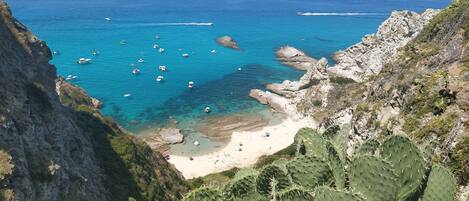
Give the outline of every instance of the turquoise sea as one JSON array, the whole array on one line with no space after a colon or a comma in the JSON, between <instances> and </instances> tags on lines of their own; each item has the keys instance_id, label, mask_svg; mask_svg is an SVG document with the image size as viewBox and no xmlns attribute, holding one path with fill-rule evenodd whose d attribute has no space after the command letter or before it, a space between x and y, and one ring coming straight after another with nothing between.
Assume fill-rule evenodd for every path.
<instances>
[{"instance_id":1,"label":"turquoise sea","mask_svg":"<svg viewBox=\"0 0 469 201\"><path fill-rule=\"evenodd\" d=\"M288 79L298 79L303 73L281 65L275 60L274 51L279 47L287 44L300 48L316 58L323 57L329 58L336 51L360 41L363 35L375 32L381 22L387 18L393 9L408 9L422 12L427 7L440 8L448 5L450 0L397 0L393 1L371 0L214 0L85 0L78 1L68 0L43 0L39 2L28 0L7 0L16 16L29 27L40 38L46 41L51 49L61 53L54 56L52 63L56 65L59 74L65 77L69 75L78 76L73 82L82 87L91 95L103 101L105 105L101 112L112 117L129 130L136 133L145 129L163 124L172 116L181 122L196 122L198 118L206 116L202 109L209 105L213 110L212 115L219 115L262 111L267 109L248 97L249 90L253 88L263 88L267 83L278 82ZM225 48L216 44L215 39L224 35L231 35L242 49L238 51ZM92 58L92 65L79 65L75 62L81 57ZM298 12L333 13L319 16L298 16ZM186 87L189 81L195 81L195 87L192 91ZM166 50L161 54L153 47L154 43ZM140 68L141 74L135 76L130 73L135 68ZM167 72L160 72L157 67L161 65L167 66ZM159 83L154 80L159 75L164 76L164 81ZM100 51L98 56L91 55L93 50ZM345 14L342 13L368 13L363 15ZM183 58L182 53L188 53L191 57ZM199 23L214 23L210 27ZM122 40L126 41L127 45L119 45ZM136 62L140 58L144 59L144 63ZM210 52L216 50L216 55ZM131 93L130 97L123 96Z\"/></svg>"}]
</instances>

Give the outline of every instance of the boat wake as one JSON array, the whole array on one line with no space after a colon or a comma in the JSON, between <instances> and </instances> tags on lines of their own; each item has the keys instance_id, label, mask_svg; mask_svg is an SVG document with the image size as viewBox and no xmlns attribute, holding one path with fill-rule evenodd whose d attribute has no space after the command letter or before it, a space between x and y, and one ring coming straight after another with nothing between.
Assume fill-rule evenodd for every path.
<instances>
[{"instance_id":1,"label":"boat wake","mask_svg":"<svg viewBox=\"0 0 469 201\"><path fill-rule=\"evenodd\" d=\"M297 12L297 15L304 16L371 16L386 15L386 13L369 13L351 12L338 13L336 12Z\"/></svg>"},{"instance_id":2,"label":"boat wake","mask_svg":"<svg viewBox=\"0 0 469 201\"><path fill-rule=\"evenodd\" d=\"M213 23L211 22L183 22L181 23L147 23L139 24L139 26L213 26Z\"/></svg>"}]
</instances>

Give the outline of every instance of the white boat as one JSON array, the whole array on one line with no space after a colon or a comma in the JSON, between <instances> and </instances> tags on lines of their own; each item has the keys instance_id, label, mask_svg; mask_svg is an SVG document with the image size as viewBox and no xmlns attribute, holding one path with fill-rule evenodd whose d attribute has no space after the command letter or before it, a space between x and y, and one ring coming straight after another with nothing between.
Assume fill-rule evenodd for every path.
<instances>
[{"instance_id":1,"label":"white boat","mask_svg":"<svg viewBox=\"0 0 469 201\"><path fill-rule=\"evenodd\" d=\"M77 79L78 79L78 76L70 75L68 75L65 79L65 80L70 81Z\"/></svg>"},{"instance_id":2,"label":"white boat","mask_svg":"<svg viewBox=\"0 0 469 201\"><path fill-rule=\"evenodd\" d=\"M77 62L79 64L87 64L91 63L91 59L87 58L79 58Z\"/></svg>"},{"instance_id":3,"label":"white boat","mask_svg":"<svg viewBox=\"0 0 469 201\"><path fill-rule=\"evenodd\" d=\"M242 69L243 68L238 68L238 71L241 71Z\"/></svg>"},{"instance_id":4,"label":"white boat","mask_svg":"<svg viewBox=\"0 0 469 201\"><path fill-rule=\"evenodd\" d=\"M210 113L211 112L211 108L207 106L206 108L205 106L204 112L206 113Z\"/></svg>"},{"instance_id":5,"label":"white boat","mask_svg":"<svg viewBox=\"0 0 469 201\"><path fill-rule=\"evenodd\" d=\"M109 21L113 20L109 17L103 18L107 21Z\"/></svg>"},{"instance_id":6,"label":"white boat","mask_svg":"<svg viewBox=\"0 0 469 201\"><path fill-rule=\"evenodd\" d=\"M189 57L189 54L188 53L184 53L183 55L182 53L182 57L187 58Z\"/></svg>"},{"instance_id":7,"label":"white boat","mask_svg":"<svg viewBox=\"0 0 469 201\"><path fill-rule=\"evenodd\" d=\"M93 56L97 56L101 53L99 51L95 50L93 50L92 53Z\"/></svg>"},{"instance_id":8,"label":"white boat","mask_svg":"<svg viewBox=\"0 0 469 201\"><path fill-rule=\"evenodd\" d=\"M163 48L159 48L158 51L160 53L162 53L166 50Z\"/></svg>"},{"instance_id":9,"label":"white boat","mask_svg":"<svg viewBox=\"0 0 469 201\"><path fill-rule=\"evenodd\" d=\"M126 45L127 43L127 41L125 40L121 40L120 43L120 45Z\"/></svg>"},{"instance_id":10,"label":"white boat","mask_svg":"<svg viewBox=\"0 0 469 201\"><path fill-rule=\"evenodd\" d=\"M199 141L195 141L193 144L196 146L199 146L200 145Z\"/></svg>"},{"instance_id":11,"label":"white boat","mask_svg":"<svg viewBox=\"0 0 469 201\"><path fill-rule=\"evenodd\" d=\"M178 49L179 53L180 52L184 50L181 48Z\"/></svg>"},{"instance_id":12,"label":"white boat","mask_svg":"<svg viewBox=\"0 0 469 201\"><path fill-rule=\"evenodd\" d=\"M139 63L144 63L145 62L144 59L141 58L136 61Z\"/></svg>"},{"instance_id":13,"label":"white boat","mask_svg":"<svg viewBox=\"0 0 469 201\"><path fill-rule=\"evenodd\" d=\"M160 75L161 76L157 76L156 81L159 82L163 81L164 77Z\"/></svg>"},{"instance_id":14,"label":"white boat","mask_svg":"<svg viewBox=\"0 0 469 201\"><path fill-rule=\"evenodd\" d=\"M154 49L158 49L159 47L159 45L155 44L153 46Z\"/></svg>"},{"instance_id":15,"label":"white boat","mask_svg":"<svg viewBox=\"0 0 469 201\"><path fill-rule=\"evenodd\" d=\"M132 70L132 74L135 75L140 74L140 70L136 68Z\"/></svg>"},{"instance_id":16,"label":"white boat","mask_svg":"<svg viewBox=\"0 0 469 201\"><path fill-rule=\"evenodd\" d=\"M126 97L130 97L132 95L130 94L125 94L122 96Z\"/></svg>"},{"instance_id":17,"label":"white boat","mask_svg":"<svg viewBox=\"0 0 469 201\"><path fill-rule=\"evenodd\" d=\"M156 36L155 34L155 39L160 39L160 35L158 33Z\"/></svg>"},{"instance_id":18,"label":"white boat","mask_svg":"<svg viewBox=\"0 0 469 201\"><path fill-rule=\"evenodd\" d=\"M211 50L212 55L213 54L216 54L218 52L215 50Z\"/></svg>"},{"instance_id":19,"label":"white boat","mask_svg":"<svg viewBox=\"0 0 469 201\"><path fill-rule=\"evenodd\" d=\"M163 65L160 65L159 68L160 71L166 71L167 69L167 67Z\"/></svg>"},{"instance_id":20,"label":"white boat","mask_svg":"<svg viewBox=\"0 0 469 201\"><path fill-rule=\"evenodd\" d=\"M189 81L188 84L188 88L191 89L194 87L194 82L193 81Z\"/></svg>"},{"instance_id":21,"label":"white boat","mask_svg":"<svg viewBox=\"0 0 469 201\"><path fill-rule=\"evenodd\" d=\"M53 51L52 54L55 55L59 55L62 54L58 51Z\"/></svg>"}]
</instances>

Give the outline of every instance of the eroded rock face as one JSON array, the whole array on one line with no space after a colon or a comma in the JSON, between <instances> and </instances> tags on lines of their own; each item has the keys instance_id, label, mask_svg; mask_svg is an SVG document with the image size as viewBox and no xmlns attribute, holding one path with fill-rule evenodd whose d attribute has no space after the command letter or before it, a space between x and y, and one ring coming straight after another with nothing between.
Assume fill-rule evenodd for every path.
<instances>
[{"instance_id":1,"label":"eroded rock face","mask_svg":"<svg viewBox=\"0 0 469 201\"><path fill-rule=\"evenodd\" d=\"M240 49L236 41L230 36L222 36L217 39L217 43L225 47L231 48L234 49Z\"/></svg>"},{"instance_id":2,"label":"eroded rock face","mask_svg":"<svg viewBox=\"0 0 469 201\"><path fill-rule=\"evenodd\" d=\"M409 11L394 11L388 19L380 25L377 33L365 36L360 43L354 45L348 48L344 51L338 51L334 56L334 60L336 61L336 65L327 69L329 73L339 76L349 78L359 82L361 82L369 76L377 74L381 71L385 64L395 58L397 50L405 45L419 34L419 33L430 21L435 15L439 13L439 10L429 9L421 14Z\"/></svg>"}]
</instances>

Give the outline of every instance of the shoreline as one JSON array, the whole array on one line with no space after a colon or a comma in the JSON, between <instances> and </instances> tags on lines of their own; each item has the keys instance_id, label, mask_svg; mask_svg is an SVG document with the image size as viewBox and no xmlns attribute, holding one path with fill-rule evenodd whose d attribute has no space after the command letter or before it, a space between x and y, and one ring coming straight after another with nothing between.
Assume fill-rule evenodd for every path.
<instances>
[{"instance_id":1,"label":"shoreline","mask_svg":"<svg viewBox=\"0 0 469 201\"><path fill-rule=\"evenodd\" d=\"M190 179L228 170L235 167L241 168L250 166L255 164L260 157L266 155L271 155L287 147L292 144L296 133L300 129L306 127L317 128L317 123L310 119L295 120L290 117L286 117L281 123L273 125L269 125L260 129L252 131L236 131L232 133L231 139L226 146L219 150L211 153L198 156L193 156L191 161L189 156L171 155L169 162L175 166L183 175L186 179ZM265 137L267 133L269 136Z\"/></svg>"}]
</instances>

